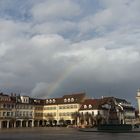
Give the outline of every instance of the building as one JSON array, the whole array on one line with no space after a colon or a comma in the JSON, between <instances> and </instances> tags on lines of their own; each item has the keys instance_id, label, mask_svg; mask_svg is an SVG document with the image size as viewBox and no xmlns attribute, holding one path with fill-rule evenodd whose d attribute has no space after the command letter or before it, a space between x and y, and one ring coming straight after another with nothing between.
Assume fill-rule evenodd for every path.
<instances>
[{"instance_id":1,"label":"building","mask_svg":"<svg viewBox=\"0 0 140 140\"><path fill-rule=\"evenodd\" d=\"M126 124L133 123L133 122L135 119L135 109L129 102L124 99L121 99L113 97L103 97L100 99L89 99L85 100L80 109L79 110L79 121L81 125L92 125L108 123L111 124Z\"/></svg>"},{"instance_id":2,"label":"building","mask_svg":"<svg viewBox=\"0 0 140 140\"><path fill-rule=\"evenodd\" d=\"M78 111L85 99L86 98L85 93L75 93L77 94L65 95L61 98L55 98L47 99L46 98L44 107L43 112L43 120L47 122L52 125L53 125L60 124L58 125L65 124L73 124L74 118L72 116L75 112L79 112Z\"/></svg>"},{"instance_id":3,"label":"building","mask_svg":"<svg viewBox=\"0 0 140 140\"><path fill-rule=\"evenodd\" d=\"M29 96L23 96L19 95L15 97L16 103L16 117L15 115L16 121L16 127L33 127L34 125L34 105L32 101Z\"/></svg>"},{"instance_id":4,"label":"building","mask_svg":"<svg viewBox=\"0 0 140 140\"><path fill-rule=\"evenodd\" d=\"M43 127L49 125L49 126L62 125L74 125L78 126L85 125L96 125L102 123L110 123L114 124L123 123L130 123L132 124L135 118L135 108L131 105L132 104L124 99L120 99L115 97L103 97L100 99L89 99L87 98L85 92L80 92L82 93L77 93L73 94L65 95L59 98L55 98L41 99L31 98L28 96L23 96L14 94L8 95L1 93L0 94L0 128L21 127ZM139 106L140 108L140 92L138 92L138 96L137 97Z\"/></svg>"},{"instance_id":5,"label":"building","mask_svg":"<svg viewBox=\"0 0 140 140\"><path fill-rule=\"evenodd\" d=\"M101 99L86 99L83 103L79 110L79 124L82 125L96 125L100 123L105 123L107 119L108 118L106 118L108 114L108 110L107 106L103 106L108 103L105 101L107 100ZM102 121L101 119L102 116Z\"/></svg>"},{"instance_id":6,"label":"building","mask_svg":"<svg viewBox=\"0 0 140 140\"><path fill-rule=\"evenodd\" d=\"M140 89L138 89L136 98L138 103L138 111L139 109L138 113L139 112L138 114L140 118Z\"/></svg>"},{"instance_id":7,"label":"building","mask_svg":"<svg viewBox=\"0 0 140 140\"><path fill-rule=\"evenodd\" d=\"M44 101L43 99L32 99L32 100L34 104L34 127L45 126L46 123L43 121L43 115Z\"/></svg>"},{"instance_id":8,"label":"building","mask_svg":"<svg viewBox=\"0 0 140 140\"><path fill-rule=\"evenodd\" d=\"M16 113L16 105L14 100L12 100L12 98L8 95L1 93L0 94L0 128L4 128L15 127L16 125L16 121L15 117Z\"/></svg>"}]
</instances>

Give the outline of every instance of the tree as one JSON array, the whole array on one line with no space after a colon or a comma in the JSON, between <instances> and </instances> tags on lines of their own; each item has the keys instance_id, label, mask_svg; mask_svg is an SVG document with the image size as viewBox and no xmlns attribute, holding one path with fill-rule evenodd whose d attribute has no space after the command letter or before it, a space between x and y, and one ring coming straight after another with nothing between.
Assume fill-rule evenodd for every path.
<instances>
[{"instance_id":1,"label":"tree","mask_svg":"<svg viewBox=\"0 0 140 140\"><path fill-rule=\"evenodd\" d=\"M84 115L85 121L86 121L86 125L89 125L89 121L90 115L87 111Z\"/></svg>"},{"instance_id":2,"label":"tree","mask_svg":"<svg viewBox=\"0 0 140 140\"><path fill-rule=\"evenodd\" d=\"M59 121L60 126L64 126L65 124L65 122L63 118L62 117Z\"/></svg>"},{"instance_id":3,"label":"tree","mask_svg":"<svg viewBox=\"0 0 140 140\"><path fill-rule=\"evenodd\" d=\"M72 117L75 125L78 125L80 117L80 113L79 112L75 112L73 113L72 113L71 117Z\"/></svg>"},{"instance_id":4,"label":"tree","mask_svg":"<svg viewBox=\"0 0 140 140\"><path fill-rule=\"evenodd\" d=\"M44 116L46 117L48 121L50 126L53 126L53 122L54 118L53 115L48 113L48 114Z\"/></svg>"},{"instance_id":5,"label":"tree","mask_svg":"<svg viewBox=\"0 0 140 140\"><path fill-rule=\"evenodd\" d=\"M84 116L83 111L80 115L80 124L83 125L84 123Z\"/></svg>"},{"instance_id":6,"label":"tree","mask_svg":"<svg viewBox=\"0 0 140 140\"><path fill-rule=\"evenodd\" d=\"M100 125L102 121L103 117L102 119L102 116L98 110L98 112L96 116L96 121L97 125Z\"/></svg>"}]
</instances>

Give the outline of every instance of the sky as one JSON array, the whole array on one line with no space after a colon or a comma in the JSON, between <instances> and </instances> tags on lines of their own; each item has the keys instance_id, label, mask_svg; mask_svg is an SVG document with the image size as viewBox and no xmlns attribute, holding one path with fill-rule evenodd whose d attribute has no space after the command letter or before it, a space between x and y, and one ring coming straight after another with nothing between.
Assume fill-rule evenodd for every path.
<instances>
[{"instance_id":1,"label":"sky","mask_svg":"<svg viewBox=\"0 0 140 140\"><path fill-rule=\"evenodd\" d=\"M86 92L87 96L94 98L99 98L102 96L113 96L126 99L136 105L136 94L137 90L140 86L140 6L140 1L138 0L87 0L6 0L0 0L0 91L8 93L14 92L15 93L28 95L32 97L44 98L53 97L59 97L65 94L68 94L80 92Z\"/></svg>"}]
</instances>

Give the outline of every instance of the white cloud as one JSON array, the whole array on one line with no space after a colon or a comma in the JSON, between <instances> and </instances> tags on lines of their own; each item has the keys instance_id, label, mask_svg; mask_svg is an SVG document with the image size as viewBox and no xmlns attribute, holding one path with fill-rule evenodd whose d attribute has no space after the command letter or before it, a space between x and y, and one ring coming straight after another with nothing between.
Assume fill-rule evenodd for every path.
<instances>
[{"instance_id":1,"label":"white cloud","mask_svg":"<svg viewBox=\"0 0 140 140\"><path fill-rule=\"evenodd\" d=\"M40 33L41 34L54 34L59 33L57 34L72 32L70 31L75 31L76 27L77 27L76 23L70 21L60 20L62 21L57 21L57 25L56 22L52 21L53 22L44 22L40 24L36 24L34 27L33 25L32 32L36 34Z\"/></svg>"},{"instance_id":2,"label":"white cloud","mask_svg":"<svg viewBox=\"0 0 140 140\"><path fill-rule=\"evenodd\" d=\"M29 23L23 22L18 22L11 20L4 19L0 19L0 32L1 30L0 35L0 40L1 42L5 41L8 42L8 41L13 39L14 37L17 38L22 37L26 37L23 35L27 35L25 34L29 33L30 25Z\"/></svg>"},{"instance_id":3,"label":"white cloud","mask_svg":"<svg viewBox=\"0 0 140 140\"><path fill-rule=\"evenodd\" d=\"M100 4L102 7L102 9L99 9L97 12L90 15L88 15L82 19L79 23L79 29L82 35L83 34L88 33L92 31L93 32L99 33L102 34L110 32L112 32L112 30L117 30L120 28L139 26L138 24L140 21L138 17L139 17L139 10L140 2L137 0L133 1L133 2L130 0L126 0L122 1L120 0L113 2L110 0L101 0L100 3Z\"/></svg>"},{"instance_id":4,"label":"white cloud","mask_svg":"<svg viewBox=\"0 0 140 140\"><path fill-rule=\"evenodd\" d=\"M97 13L91 16L91 15L86 17L80 22L79 27L81 29L78 29L82 32L89 32L91 30L96 30L98 28L102 28L107 25L112 24L113 18L114 18L111 10L110 9L107 9L100 11Z\"/></svg>"},{"instance_id":5,"label":"white cloud","mask_svg":"<svg viewBox=\"0 0 140 140\"><path fill-rule=\"evenodd\" d=\"M80 14L81 10L79 6L79 5L74 2L70 0L63 0L59 1L55 0L48 0L48 1L37 4L31 9L31 13L32 13L34 18L37 20L42 20L44 21L55 18L64 18L68 19L72 17Z\"/></svg>"}]
</instances>

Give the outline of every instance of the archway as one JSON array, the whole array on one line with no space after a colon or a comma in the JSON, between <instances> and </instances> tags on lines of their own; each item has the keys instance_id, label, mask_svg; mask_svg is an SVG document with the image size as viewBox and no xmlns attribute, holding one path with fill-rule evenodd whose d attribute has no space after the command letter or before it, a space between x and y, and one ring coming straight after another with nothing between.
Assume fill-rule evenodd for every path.
<instances>
[{"instance_id":1,"label":"archway","mask_svg":"<svg viewBox=\"0 0 140 140\"><path fill-rule=\"evenodd\" d=\"M67 125L71 125L71 120L66 120L65 123Z\"/></svg>"},{"instance_id":2,"label":"archway","mask_svg":"<svg viewBox=\"0 0 140 140\"><path fill-rule=\"evenodd\" d=\"M7 121L2 121L1 124L2 129L3 128L7 128Z\"/></svg>"},{"instance_id":3,"label":"archway","mask_svg":"<svg viewBox=\"0 0 140 140\"><path fill-rule=\"evenodd\" d=\"M11 128L15 127L15 120L10 120L9 123L9 128Z\"/></svg>"},{"instance_id":4,"label":"archway","mask_svg":"<svg viewBox=\"0 0 140 140\"><path fill-rule=\"evenodd\" d=\"M44 120L44 126L47 126L47 120Z\"/></svg>"},{"instance_id":5,"label":"archway","mask_svg":"<svg viewBox=\"0 0 140 140\"><path fill-rule=\"evenodd\" d=\"M53 126L56 126L57 124L57 120L53 120Z\"/></svg>"},{"instance_id":6,"label":"archway","mask_svg":"<svg viewBox=\"0 0 140 140\"><path fill-rule=\"evenodd\" d=\"M19 120L17 120L16 123L16 127L21 127L21 123L23 123Z\"/></svg>"},{"instance_id":7,"label":"archway","mask_svg":"<svg viewBox=\"0 0 140 140\"><path fill-rule=\"evenodd\" d=\"M43 125L43 121L41 120L39 120L39 127L42 127Z\"/></svg>"},{"instance_id":8,"label":"archway","mask_svg":"<svg viewBox=\"0 0 140 140\"><path fill-rule=\"evenodd\" d=\"M34 123L34 127L38 127L38 120L35 120Z\"/></svg>"},{"instance_id":9,"label":"archway","mask_svg":"<svg viewBox=\"0 0 140 140\"><path fill-rule=\"evenodd\" d=\"M28 121L24 120L22 122L22 127L26 127L26 122Z\"/></svg>"},{"instance_id":10,"label":"archway","mask_svg":"<svg viewBox=\"0 0 140 140\"><path fill-rule=\"evenodd\" d=\"M32 120L29 120L28 123L28 127L32 127Z\"/></svg>"}]
</instances>

